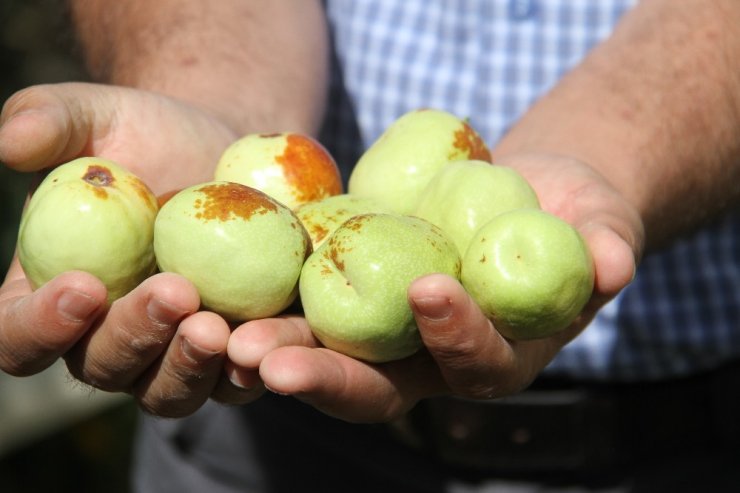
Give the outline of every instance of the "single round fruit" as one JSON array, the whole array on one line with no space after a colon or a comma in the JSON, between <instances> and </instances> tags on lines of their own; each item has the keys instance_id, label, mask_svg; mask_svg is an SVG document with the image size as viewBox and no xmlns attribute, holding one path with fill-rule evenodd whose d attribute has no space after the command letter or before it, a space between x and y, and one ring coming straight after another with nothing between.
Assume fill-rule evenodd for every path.
<instances>
[{"instance_id":1,"label":"single round fruit","mask_svg":"<svg viewBox=\"0 0 740 493\"><path fill-rule=\"evenodd\" d=\"M93 157L86 157L71 161L52 170L34 192L21 219L18 240L18 253L20 262L33 288L37 288L61 273L72 270L85 271L99 278L108 288L108 300L112 301L126 294L155 271L156 267L152 245L153 227L158 208L157 198L140 178L112 161Z\"/></svg>"},{"instance_id":2,"label":"single round fruit","mask_svg":"<svg viewBox=\"0 0 740 493\"><path fill-rule=\"evenodd\" d=\"M536 193L522 175L512 168L501 166L478 160L466 160L449 164L441 169L432 179L421 194L414 214L436 224L455 241L461 255L465 254L471 238L479 228L500 213L519 208L539 208L540 204Z\"/></svg>"},{"instance_id":3,"label":"single round fruit","mask_svg":"<svg viewBox=\"0 0 740 493\"><path fill-rule=\"evenodd\" d=\"M310 251L310 240L299 220L291 210L259 190L236 183L215 181L186 188L172 196L162 207L157 217L154 230L154 249L160 270L179 274L190 280L199 292L203 306L220 314L228 320L241 321L274 316L290 305L297 295L298 278L304 261Z\"/></svg>"},{"instance_id":4,"label":"single round fruit","mask_svg":"<svg viewBox=\"0 0 740 493\"><path fill-rule=\"evenodd\" d=\"M591 296L594 283L593 263L587 246L578 231L566 222L555 216L539 209L520 209L500 214L480 228L473 238L463 259L461 278L463 286L484 312L493 322L496 329L506 337L517 340L547 337L564 329L574 321Z\"/></svg>"},{"instance_id":5,"label":"single round fruit","mask_svg":"<svg viewBox=\"0 0 740 493\"><path fill-rule=\"evenodd\" d=\"M460 258L454 245L439 228L420 218L387 214L365 214L356 216L343 223L320 248L313 253L305 263L300 280L300 294L307 322L316 336L326 347L356 358L372 362L383 362L404 358L416 352L423 344L407 297L408 286L418 277L432 273L444 273L459 279Z\"/></svg>"},{"instance_id":6,"label":"single round fruit","mask_svg":"<svg viewBox=\"0 0 740 493\"><path fill-rule=\"evenodd\" d=\"M269 195L291 209L295 209L299 205L342 193L343 184L337 164L328 151L316 140L309 136L292 132L269 134L249 134L232 143L224 152L220 158L214 173L214 180L235 182L255 188Z\"/></svg>"}]
</instances>

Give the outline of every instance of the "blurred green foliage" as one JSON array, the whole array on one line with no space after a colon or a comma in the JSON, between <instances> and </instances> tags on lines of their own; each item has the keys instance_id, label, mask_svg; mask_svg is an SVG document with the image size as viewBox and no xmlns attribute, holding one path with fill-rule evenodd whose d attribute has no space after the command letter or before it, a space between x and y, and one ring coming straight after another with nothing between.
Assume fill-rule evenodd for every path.
<instances>
[{"instance_id":1,"label":"blurred green foliage","mask_svg":"<svg viewBox=\"0 0 740 493\"><path fill-rule=\"evenodd\" d=\"M0 491L10 493L56 492L90 492L123 493L128 491L128 466L135 412L132 406L127 404L53 434L0 458ZM88 79L74 53L73 44L66 23L62 0L0 0L0 103L4 102L17 90L36 84ZM14 250L20 216L32 175L13 171L0 163L0 270L3 277Z\"/></svg>"}]
</instances>

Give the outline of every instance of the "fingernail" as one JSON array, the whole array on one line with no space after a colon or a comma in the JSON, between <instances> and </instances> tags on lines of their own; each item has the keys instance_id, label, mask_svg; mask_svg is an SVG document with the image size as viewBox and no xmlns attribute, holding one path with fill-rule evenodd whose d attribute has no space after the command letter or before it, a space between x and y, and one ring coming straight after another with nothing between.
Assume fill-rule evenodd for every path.
<instances>
[{"instance_id":1,"label":"fingernail","mask_svg":"<svg viewBox=\"0 0 740 493\"><path fill-rule=\"evenodd\" d=\"M439 321L449 318L452 312L452 303L450 299L446 297L425 297L413 299L411 301L416 312L428 320Z\"/></svg>"},{"instance_id":2,"label":"fingernail","mask_svg":"<svg viewBox=\"0 0 740 493\"><path fill-rule=\"evenodd\" d=\"M87 295L78 291L68 290L63 293L59 298L57 302L57 308L60 314L69 319L74 321L81 322L89 318L92 313L99 307L98 301Z\"/></svg>"},{"instance_id":3,"label":"fingernail","mask_svg":"<svg viewBox=\"0 0 740 493\"><path fill-rule=\"evenodd\" d=\"M147 314L151 320L157 323L169 325L179 321L186 313L186 312L171 304L157 299L152 299L148 302L147 309Z\"/></svg>"},{"instance_id":4,"label":"fingernail","mask_svg":"<svg viewBox=\"0 0 740 493\"><path fill-rule=\"evenodd\" d=\"M224 366L224 371L227 377L233 386L240 390L249 391L255 388L256 384L255 379L260 379L256 370L251 371L240 368L228 361Z\"/></svg>"},{"instance_id":5,"label":"fingernail","mask_svg":"<svg viewBox=\"0 0 740 493\"><path fill-rule=\"evenodd\" d=\"M281 392L271 388L266 385L265 386L266 390L267 390L272 393L279 396L283 396L286 397L292 395L290 394L285 392Z\"/></svg>"},{"instance_id":6,"label":"fingernail","mask_svg":"<svg viewBox=\"0 0 740 493\"><path fill-rule=\"evenodd\" d=\"M199 363L205 362L217 356L220 352L205 349L193 343L188 338L182 337L181 346L182 351L188 358L194 362Z\"/></svg>"}]
</instances>

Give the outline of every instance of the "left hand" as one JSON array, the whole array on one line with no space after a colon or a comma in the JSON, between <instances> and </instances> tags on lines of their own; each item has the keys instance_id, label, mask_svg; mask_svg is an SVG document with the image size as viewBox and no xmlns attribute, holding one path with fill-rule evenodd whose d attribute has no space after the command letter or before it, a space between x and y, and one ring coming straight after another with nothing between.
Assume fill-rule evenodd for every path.
<instances>
[{"instance_id":1,"label":"left hand","mask_svg":"<svg viewBox=\"0 0 740 493\"><path fill-rule=\"evenodd\" d=\"M580 333L599 309L631 281L643 248L643 226L638 214L606 180L586 164L566 157L547 155L512 155L496 163L514 167L526 177L538 193L542 207L574 225L584 237L592 253L595 269L595 287L591 300L576 321L563 332L544 339L529 341L514 341L502 337L455 279L437 273L417 279L409 288L408 297L426 348L409 358L384 364L369 364L321 347L303 318L295 316L252 321L238 327L229 339L227 369L233 382L250 388L261 378L265 386L276 393L292 395L326 413L348 421L361 422L384 422L399 417L423 398L451 394L465 397L487 399L513 394L528 386L564 345Z\"/></svg>"},{"instance_id":2,"label":"left hand","mask_svg":"<svg viewBox=\"0 0 740 493\"><path fill-rule=\"evenodd\" d=\"M39 373L62 357L73 376L81 382L106 391L130 393L143 409L155 415L174 417L189 415L210 398L231 404L244 403L258 397L260 389L247 393L234 388L222 374L230 330L226 321L214 313L199 311L200 298L194 285L181 276L163 272L150 277L125 296L108 305L104 283L87 272L67 271L33 291L16 255L0 288L0 371L19 376ZM167 97L135 89L95 84L67 83L28 87L9 98L0 114L0 161L21 172L42 172L60 163L83 156L101 156L120 163L141 177L157 194L209 180L219 154L237 137L230 127L203 110Z\"/></svg>"}]
</instances>

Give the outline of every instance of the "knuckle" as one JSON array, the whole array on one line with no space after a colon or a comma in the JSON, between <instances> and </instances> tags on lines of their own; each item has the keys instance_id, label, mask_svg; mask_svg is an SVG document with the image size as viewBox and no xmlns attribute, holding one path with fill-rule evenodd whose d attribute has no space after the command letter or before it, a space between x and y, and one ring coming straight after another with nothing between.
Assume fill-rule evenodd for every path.
<instances>
[{"instance_id":1,"label":"knuckle","mask_svg":"<svg viewBox=\"0 0 740 493\"><path fill-rule=\"evenodd\" d=\"M49 99L44 85L36 85L25 88L19 90L10 96L3 105L3 113L16 113L43 103Z\"/></svg>"},{"instance_id":2,"label":"knuckle","mask_svg":"<svg viewBox=\"0 0 740 493\"><path fill-rule=\"evenodd\" d=\"M146 413L163 417L175 418L188 416L196 411L207 399L215 384L215 379L212 372L199 365L180 364L166 359L158 367L153 369L149 376L136 383L132 393L137 400L140 407Z\"/></svg>"},{"instance_id":3,"label":"knuckle","mask_svg":"<svg viewBox=\"0 0 740 493\"><path fill-rule=\"evenodd\" d=\"M138 406L145 414L167 418L181 418L189 416L193 413L200 407L201 403L194 405L190 402L182 399L178 396L159 393L153 395L149 392L138 398Z\"/></svg>"},{"instance_id":4,"label":"knuckle","mask_svg":"<svg viewBox=\"0 0 740 493\"><path fill-rule=\"evenodd\" d=\"M67 368L70 374L77 380L94 388L108 392L128 392L129 388L129 383L128 379L122 379L119 373L111 369L89 360L85 358L80 359L73 357L65 357Z\"/></svg>"}]
</instances>

